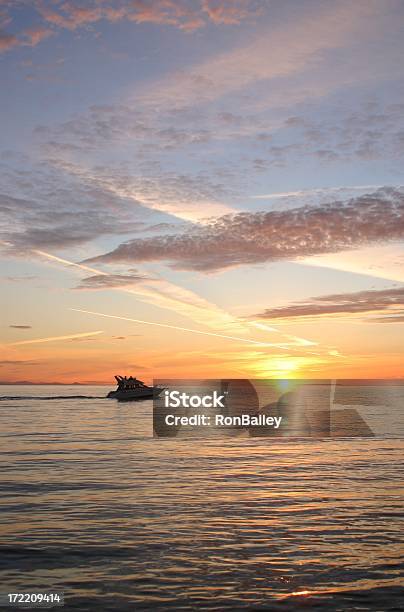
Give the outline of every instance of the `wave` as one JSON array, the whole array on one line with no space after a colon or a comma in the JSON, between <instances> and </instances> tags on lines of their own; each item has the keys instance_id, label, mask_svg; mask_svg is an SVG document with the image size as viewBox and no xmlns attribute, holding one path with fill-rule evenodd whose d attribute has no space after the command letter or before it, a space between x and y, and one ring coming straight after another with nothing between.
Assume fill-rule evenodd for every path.
<instances>
[{"instance_id":1,"label":"wave","mask_svg":"<svg viewBox=\"0 0 404 612\"><path fill-rule=\"evenodd\" d=\"M85 399L106 399L105 396L98 396L76 395L70 395L66 396L62 395L60 396L0 396L0 401L7 401L30 400L64 400Z\"/></svg>"}]
</instances>

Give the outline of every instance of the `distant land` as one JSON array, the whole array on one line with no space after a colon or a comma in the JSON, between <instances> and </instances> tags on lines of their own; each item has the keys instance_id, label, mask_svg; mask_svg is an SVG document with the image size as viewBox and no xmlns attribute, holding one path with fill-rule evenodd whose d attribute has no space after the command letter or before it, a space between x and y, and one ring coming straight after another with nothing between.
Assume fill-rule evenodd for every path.
<instances>
[{"instance_id":1,"label":"distant land","mask_svg":"<svg viewBox=\"0 0 404 612\"><path fill-rule=\"evenodd\" d=\"M91 385L104 386L111 386L111 383L94 381L65 383L61 382L36 382L21 380L23 381L0 381L0 385L9 386L22 386L26 385L39 386L87 386Z\"/></svg>"}]
</instances>

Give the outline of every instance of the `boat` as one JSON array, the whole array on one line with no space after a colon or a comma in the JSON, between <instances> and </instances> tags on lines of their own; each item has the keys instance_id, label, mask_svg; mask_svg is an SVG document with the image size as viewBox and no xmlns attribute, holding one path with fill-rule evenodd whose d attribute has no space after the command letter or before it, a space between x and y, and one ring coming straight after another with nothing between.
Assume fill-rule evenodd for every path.
<instances>
[{"instance_id":1,"label":"boat","mask_svg":"<svg viewBox=\"0 0 404 612\"><path fill-rule=\"evenodd\" d=\"M127 376L114 375L117 382L117 388L115 391L111 391L107 394L107 398L112 398L121 401L130 401L142 399L148 399L159 396L164 389L156 386L148 386L142 381L132 376L126 377Z\"/></svg>"}]
</instances>

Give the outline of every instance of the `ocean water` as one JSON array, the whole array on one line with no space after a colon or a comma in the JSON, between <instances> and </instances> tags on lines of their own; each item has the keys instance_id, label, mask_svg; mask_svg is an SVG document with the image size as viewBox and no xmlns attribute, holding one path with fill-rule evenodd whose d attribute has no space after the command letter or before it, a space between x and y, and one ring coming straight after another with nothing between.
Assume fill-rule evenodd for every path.
<instances>
[{"instance_id":1,"label":"ocean water","mask_svg":"<svg viewBox=\"0 0 404 612\"><path fill-rule=\"evenodd\" d=\"M121 403L105 399L106 387L0 387L1 520L0 592L64 590L66 610L321 610L328 611L367 610L386 611L403 609L403 481L403 441L384 434L372 439L277 440L265 438L152 439L152 402ZM344 405L360 405L362 396L371 397L373 392L345 389ZM404 389L395 389L395 432L400 433ZM382 422L378 402L369 411Z\"/></svg>"}]
</instances>

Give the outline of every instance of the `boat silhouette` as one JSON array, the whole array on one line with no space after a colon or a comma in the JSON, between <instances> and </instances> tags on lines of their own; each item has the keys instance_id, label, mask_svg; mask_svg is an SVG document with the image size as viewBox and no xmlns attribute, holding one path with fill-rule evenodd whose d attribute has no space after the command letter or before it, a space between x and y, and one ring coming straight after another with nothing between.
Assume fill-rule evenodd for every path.
<instances>
[{"instance_id":1,"label":"boat silhouette","mask_svg":"<svg viewBox=\"0 0 404 612\"><path fill-rule=\"evenodd\" d=\"M149 399L158 396L164 389L160 387L147 385L142 381L132 376L126 377L127 376L114 375L117 382L117 388L115 391L111 391L107 394L107 398L116 399L120 401L130 401L144 399Z\"/></svg>"}]
</instances>

